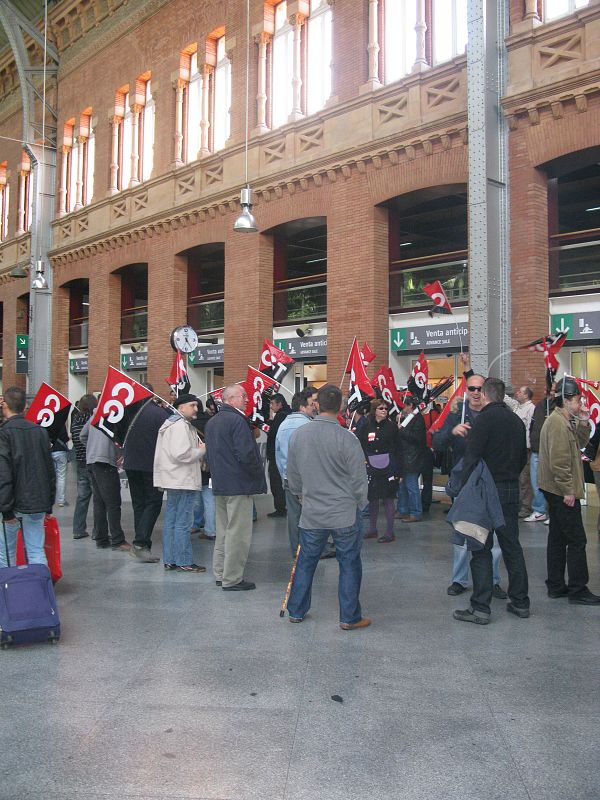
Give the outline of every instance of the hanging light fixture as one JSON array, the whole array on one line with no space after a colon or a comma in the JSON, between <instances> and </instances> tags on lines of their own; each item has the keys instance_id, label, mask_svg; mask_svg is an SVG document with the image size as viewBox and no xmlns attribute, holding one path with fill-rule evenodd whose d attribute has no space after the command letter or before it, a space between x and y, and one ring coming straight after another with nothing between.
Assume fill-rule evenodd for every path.
<instances>
[{"instance_id":1,"label":"hanging light fixture","mask_svg":"<svg viewBox=\"0 0 600 800\"><path fill-rule=\"evenodd\" d=\"M246 185L241 191L240 202L242 209L241 213L234 223L234 230L240 232L258 232L256 220L251 212L252 206L252 195L248 179L248 148L249 126L249 67L250 45L250 13L249 0L246 0L246 78L245 133L245 181Z\"/></svg>"},{"instance_id":2,"label":"hanging light fixture","mask_svg":"<svg viewBox=\"0 0 600 800\"><path fill-rule=\"evenodd\" d=\"M31 287L35 290L48 290L48 285L44 273L44 264L42 260L38 260L36 263L36 273L35 277L32 281Z\"/></svg>"},{"instance_id":3,"label":"hanging light fixture","mask_svg":"<svg viewBox=\"0 0 600 800\"><path fill-rule=\"evenodd\" d=\"M9 273L10 276L14 278L21 278L26 277L28 273L25 267L21 264L17 264Z\"/></svg>"}]
</instances>

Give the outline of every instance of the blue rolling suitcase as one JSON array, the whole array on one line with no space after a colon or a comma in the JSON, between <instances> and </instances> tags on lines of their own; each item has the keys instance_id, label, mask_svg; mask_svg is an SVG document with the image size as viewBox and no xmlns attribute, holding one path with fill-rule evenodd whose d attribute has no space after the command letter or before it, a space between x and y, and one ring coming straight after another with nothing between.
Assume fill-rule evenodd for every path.
<instances>
[{"instance_id":1,"label":"blue rolling suitcase","mask_svg":"<svg viewBox=\"0 0 600 800\"><path fill-rule=\"evenodd\" d=\"M60 621L51 576L47 566L34 564L15 567L0 568L0 645L4 649L12 644L20 644L49 641L56 644L60 637ZM7 562L10 563L5 529L4 540Z\"/></svg>"}]
</instances>

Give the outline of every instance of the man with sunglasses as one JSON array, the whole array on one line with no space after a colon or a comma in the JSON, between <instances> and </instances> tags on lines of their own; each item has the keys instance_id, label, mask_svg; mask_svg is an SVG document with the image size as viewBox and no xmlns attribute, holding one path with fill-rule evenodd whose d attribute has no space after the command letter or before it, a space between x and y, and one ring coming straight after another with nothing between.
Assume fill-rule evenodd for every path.
<instances>
[{"instance_id":1,"label":"man with sunglasses","mask_svg":"<svg viewBox=\"0 0 600 800\"><path fill-rule=\"evenodd\" d=\"M482 389L485 379L482 375L473 373L468 367L468 357L464 353L461 359L466 370L464 374L467 382L467 403L456 411L449 414L442 428L433 434L432 443L434 450L443 450L450 446L452 453L452 468L465 454L469 434L483 407L482 396ZM447 590L447 595L454 596L462 594L469 586L469 552L467 547L453 544L453 568L452 581ZM500 585L499 564L501 550L495 538L492 551L493 561L493 596L498 599L506 599L507 595Z\"/></svg>"}]
</instances>

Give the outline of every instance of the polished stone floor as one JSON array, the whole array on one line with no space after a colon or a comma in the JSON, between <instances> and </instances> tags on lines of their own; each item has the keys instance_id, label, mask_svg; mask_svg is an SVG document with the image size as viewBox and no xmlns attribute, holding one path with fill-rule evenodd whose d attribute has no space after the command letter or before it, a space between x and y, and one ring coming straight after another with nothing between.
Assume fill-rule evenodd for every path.
<instances>
[{"instance_id":1,"label":"polished stone floor","mask_svg":"<svg viewBox=\"0 0 600 800\"><path fill-rule=\"evenodd\" d=\"M253 593L222 593L211 576L165 573L161 565L137 564L128 554L98 551L90 539L72 541L70 522L72 507L57 510L62 530L64 578L57 587L64 636L58 646L38 646L0 652L0 799L5 800L183 800L596 800L600 797L598 758L598 721L600 714L600 609L569 606L565 600L549 600L544 592L545 525L522 524L522 538L530 574L532 617L524 621L506 613L504 602L494 600L493 624L484 628L453 621L452 610L469 602L445 595L450 576L449 529L440 505L435 505L428 521L408 527L397 522L398 540L389 546L370 540L364 546L363 608L374 624L363 631L343 632L337 627L336 562L322 561L315 577L312 613L302 625L291 625L278 614L290 567L284 521L265 518L272 504L267 496L258 501L259 515L246 575L259 584ZM600 589L599 548L594 511L588 511L590 588ZM193 538L198 563L210 564L212 544ZM124 528L131 532L131 505L124 503Z\"/></svg>"}]
</instances>

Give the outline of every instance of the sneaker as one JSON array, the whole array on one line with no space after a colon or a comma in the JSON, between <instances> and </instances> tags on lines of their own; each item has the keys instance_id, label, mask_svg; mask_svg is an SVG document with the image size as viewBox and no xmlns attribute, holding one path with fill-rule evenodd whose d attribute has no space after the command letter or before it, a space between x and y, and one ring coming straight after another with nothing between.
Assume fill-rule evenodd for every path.
<instances>
[{"instance_id":1,"label":"sneaker","mask_svg":"<svg viewBox=\"0 0 600 800\"><path fill-rule=\"evenodd\" d=\"M395 535L390 535L386 534L378 538L378 542L381 543L389 543L395 541Z\"/></svg>"},{"instance_id":2,"label":"sneaker","mask_svg":"<svg viewBox=\"0 0 600 800\"><path fill-rule=\"evenodd\" d=\"M223 591L239 591L254 590L256 587L255 583L243 580L238 583L234 585L230 586L222 586Z\"/></svg>"},{"instance_id":3,"label":"sneaker","mask_svg":"<svg viewBox=\"0 0 600 800\"><path fill-rule=\"evenodd\" d=\"M523 619L529 618L530 614L529 608L520 608L515 606L509 602L506 607L507 612L511 613ZM600 598L598 600L600 603Z\"/></svg>"},{"instance_id":4,"label":"sneaker","mask_svg":"<svg viewBox=\"0 0 600 800\"><path fill-rule=\"evenodd\" d=\"M116 545L111 545L111 549L114 551L126 551L126 552L130 551L132 546L128 542L124 541Z\"/></svg>"},{"instance_id":5,"label":"sneaker","mask_svg":"<svg viewBox=\"0 0 600 800\"><path fill-rule=\"evenodd\" d=\"M466 587L459 583L454 582L447 588L447 594L451 596L457 596L461 594L466 591Z\"/></svg>"},{"instance_id":6,"label":"sneaker","mask_svg":"<svg viewBox=\"0 0 600 800\"><path fill-rule=\"evenodd\" d=\"M177 569L177 565L173 563L164 563L164 569L168 571L176 570Z\"/></svg>"},{"instance_id":7,"label":"sneaker","mask_svg":"<svg viewBox=\"0 0 600 800\"><path fill-rule=\"evenodd\" d=\"M367 627L371 625L371 619L363 617L358 622L354 623L340 623L339 627L343 630L348 631Z\"/></svg>"},{"instance_id":8,"label":"sneaker","mask_svg":"<svg viewBox=\"0 0 600 800\"><path fill-rule=\"evenodd\" d=\"M503 590L499 584L494 584L492 592L492 596L497 599L503 600L507 599L507 593Z\"/></svg>"},{"instance_id":9,"label":"sneaker","mask_svg":"<svg viewBox=\"0 0 600 800\"><path fill-rule=\"evenodd\" d=\"M303 622L303 618L298 618L290 616L289 617L289 622L292 623L301 623Z\"/></svg>"},{"instance_id":10,"label":"sneaker","mask_svg":"<svg viewBox=\"0 0 600 800\"><path fill-rule=\"evenodd\" d=\"M189 572L202 573L206 571L206 567L194 564L189 565L176 566L177 571Z\"/></svg>"},{"instance_id":11,"label":"sneaker","mask_svg":"<svg viewBox=\"0 0 600 800\"><path fill-rule=\"evenodd\" d=\"M551 525L550 524L550 520L549 518L545 520L543 524L545 524L547 526Z\"/></svg>"},{"instance_id":12,"label":"sneaker","mask_svg":"<svg viewBox=\"0 0 600 800\"><path fill-rule=\"evenodd\" d=\"M133 545L129 552L131 556L142 563L157 563L161 560L158 556L154 556L149 549L140 547Z\"/></svg>"},{"instance_id":13,"label":"sneaker","mask_svg":"<svg viewBox=\"0 0 600 800\"><path fill-rule=\"evenodd\" d=\"M547 515L544 513L533 512L528 516L523 518L523 521L528 522L543 522L547 519Z\"/></svg>"},{"instance_id":14,"label":"sneaker","mask_svg":"<svg viewBox=\"0 0 600 800\"><path fill-rule=\"evenodd\" d=\"M469 622L480 625L486 625L490 623L490 619L489 616L481 615L476 615L471 608L453 611L453 618L460 621Z\"/></svg>"}]
</instances>

